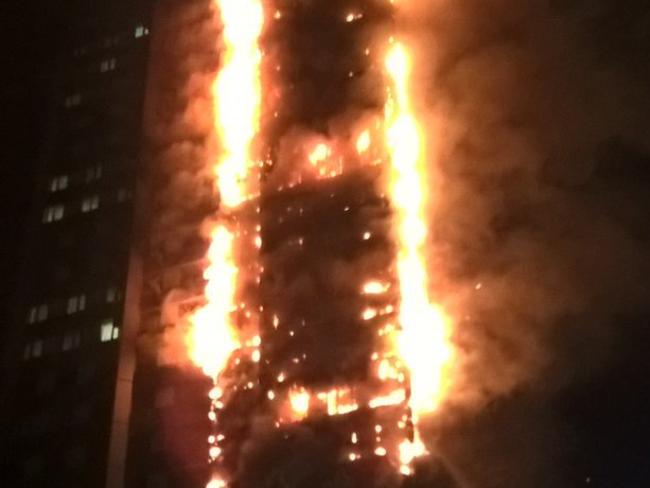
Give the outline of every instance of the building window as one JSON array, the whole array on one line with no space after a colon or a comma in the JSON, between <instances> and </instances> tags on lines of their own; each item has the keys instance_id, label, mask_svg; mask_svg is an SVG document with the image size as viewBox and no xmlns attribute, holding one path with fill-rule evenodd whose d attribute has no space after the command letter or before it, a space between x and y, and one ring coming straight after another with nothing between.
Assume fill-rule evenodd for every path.
<instances>
[{"instance_id":1,"label":"building window","mask_svg":"<svg viewBox=\"0 0 650 488\"><path fill-rule=\"evenodd\" d=\"M86 170L86 181L87 183L100 179L102 176L102 164L98 164L91 167Z\"/></svg>"},{"instance_id":2,"label":"building window","mask_svg":"<svg viewBox=\"0 0 650 488\"><path fill-rule=\"evenodd\" d=\"M99 209L99 195L95 195L90 197L83 199L81 209L83 213L87 213Z\"/></svg>"},{"instance_id":3,"label":"building window","mask_svg":"<svg viewBox=\"0 0 650 488\"><path fill-rule=\"evenodd\" d=\"M116 68L116 58L111 58L109 59L103 60L100 64L100 72L103 73L111 71L114 71Z\"/></svg>"},{"instance_id":4,"label":"building window","mask_svg":"<svg viewBox=\"0 0 650 488\"><path fill-rule=\"evenodd\" d=\"M43 215L43 223L50 223L62 220L64 216L64 210L65 210L63 205L57 205L51 206L46 208Z\"/></svg>"},{"instance_id":5,"label":"building window","mask_svg":"<svg viewBox=\"0 0 650 488\"><path fill-rule=\"evenodd\" d=\"M48 319L48 306L47 304L43 304L38 307L37 320L38 322L42 322Z\"/></svg>"},{"instance_id":6,"label":"building window","mask_svg":"<svg viewBox=\"0 0 650 488\"><path fill-rule=\"evenodd\" d=\"M132 197L132 193L129 189L123 188L122 188L118 190L117 199L119 203L124 202L128 200Z\"/></svg>"},{"instance_id":7,"label":"building window","mask_svg":"<svg viewBox=\"0 0 650 488\"><path fill-rule=\"evenodd\" d=\"M102 323L100 329L100 338L101 342L108 342L119 339L119 328L116 327L113 320L107 320Z\"/></svg>"},{"instance_id":8,"label":"building window","mask_svg":"<svg viewBox=\"0 0 650 488\"><path fill-rule=\"evenodd\" d=\"M144 25L140 24L136 26L134 33L135 38L140 38L145 36L149 34L149 30Z\"/></svg>"},{"instance_id":9,"label":"building window","mask_svg":"<svg viewBox=\"0 0 650 488\"><path fill-rule=\"evenodd\" d=\"M69 180L67 175L62 175L56 177L51 180L50 185L50 191L55 192L63 190L67 188Z\"/></svg>"},{"instance_id":10,"label":"building window","mask_svg":"<svg viewBox=\"0 0 650 488\"><path fill-rule=\"evenodd\" d=\"M118 45L120 41L120 37L119 36L115 36L113 37L108 37L104 39L103 43L103 47L105 48L109 48L113 46L117 46Z\"/></svg>"},{"instance_id":11,"label":"building window","mask_svg":"<svg viewBox=\"0 0 650 488\"><path fill-rule=\"evenodd\" d=\"M79 348L81 343L81 335L80 331L71 331L73 332L68 332L64 335L62 345L62 351L68 351Z\"/></svg>"},{"instance_id":12,"label":"building window","mask_svg":"<svg viewBox=\"0 0 650 488\"><path fill-rule=\"evenodd\" d=\"M31 324L33 323L46 321L48 317L48 308L47 304L42 304L40 305L31 307L28 313L27 322Z\"/></svg>"},{"instance_id":13,"label":"building window","mask_svg":"<svg viewBox=\"0 0 650 488\"><path fill-rule=\"evenodd\" d=\"M69 298L67 304L67 314L73 314L85 310L86 302L86 297L83 293L82 295L74 296Z\"/></svg>"},{"instance_id":14,"label":"building window","mask_svg":"<svg viewBox=\"0 0 650 488\"><path fill-rule=\"evenodd\" d=\"M43 340L37 340L26 345L24 350L23 355L24 360L28 360L34 358L38 358L42 356L43 352Z\"/></svg>"},{"instance_id":15,"label":"building window","mask_svg":"<svg viewBox=\"0 0 650 488\"><path fill-rule=\"evenodd\" d=\"M80 93L76 93L66 97L64 103L65 107L68 108L76 107L80 105L81 105L82 100L82 96Z\"/></svg>"},{"instance_id":16,"label":"building window","mask_svg":"<svg viewBox=\"0 0 650 488\"><path fill-rule=\"evenodd\" d=\"M116 287L111 287L107 289L106 294L106 302L108 303L112 303L116 302L119 298L118 291Z\"/></svg>"},{"instance_id":17,"label":"building window","mask_svg":"<svg viewBox=\"0 0 650 488\"><path fill-rule=\"evenodd\" d=\"M37 317L38 307L31 307L28 313L27 320L28 323L31 324L35 323L37 321Z\"/></svg>"}]
</instances>

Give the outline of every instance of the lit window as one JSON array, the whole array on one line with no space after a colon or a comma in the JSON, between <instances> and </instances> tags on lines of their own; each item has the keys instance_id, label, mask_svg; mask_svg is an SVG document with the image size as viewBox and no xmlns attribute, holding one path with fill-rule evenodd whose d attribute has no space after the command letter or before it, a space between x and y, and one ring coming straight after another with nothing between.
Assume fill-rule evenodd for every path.
<instances>
[{"instance_id":1,"label":"lit window","mask_svg":"<svg viewBox=\"0 0 650 488\"><path fill-rule=\"evenodd\" d=\"M55 192L63 190L67 188L69 180L67 175L61 175L63 176L58 176L52 179L50 183L50 191Z\"/></svg>"},{"instance_id":2,"label":"lit window","mask_svg":"<svg viewBox=\"0 0 650 488\"><path fill-rule=\"evenodd\" d=\"M93 211L98 209L99 207L99 196L96 195L83 199L81 208L83 213L85 213Z\"/></svg>"},{"instance_id":3,"label":"lit window","mask_svg":"<svg viewBox=\"0 0 650 488\"><path fill-rule=\"evenodd\" d=\"M65 107L68 108L76 107L80 105L82 101L82 96L80 93L76 93L66 97L66 98L64 102Z\"/></svg>"},{"instance_id":4,"label":"lit window","mask_svg":"<svg viewBox=\"0 0 650 488\"><path fill-rule=\"evenodd\" d=\"M102 168L101 164L97 164L97 165L91 167L86 170L86 182L92 182L92 181L100 179L102 176Z\"/></svg>"},{"instance_id":5,"label":"lit window","mask_svg":"<svg viewBox=\"0 0 650 488\"><path fill-rule=\"evenodd\" d=\"M70 314L76 313L78 308L78 300L76 296L68 299L67 306L67 313Z\"/></svg>"},{"instance_id":6,"label":"lit window","mask_svg":"<svg viewBox=\"0 0 650 488\"><path fill-rule=\"evenodd\" d=\"M38 340L31 343L30 348L30 356L28 357L36 358L41 357L43 352L43 342L42 340Z\"/></svg>"},{"instance_id":7,"label":"lit window","mask_svg":"<svg viewBox=\"0 0 650 488\"><path fill-rule=\"evenodd\" d=\"M86 300L86 296L82 294L82 295L70 297L67 303L67 314L73 314L79 311L85 310Z\"/></svg>"},{"instance_id":8,"label":"lit window","mask_svg":"<svg viewBox=\"0 0 650 488\"><path fill-rule=\"evenodd\" d=\"M81 343L81 333L78 331L72 331L74 332L69 332L64 335L62 345L62 351L68 351L79 348Z\"/></svg>"},{"instance_id":9,"label":"lit window","mask_svg":"<svg viewBox=\"0 0 650 488\"><path fill-rule=\"evenodd\" d=\"M134 33L135 38L140 38L145 36L149 34L149 30L144 25L140 24L141 25L136 26Z\"/></svg>"},{"instance_id":10,"label":"lit window","mask_svg":"<svg viewBox=\"0 0 650 488\"><path fill-rule=\"evenodd\" d=\"M54 205L56 206L47 207L44 212L43 217L43 223L50 223L62 220L64 213L64 205Z\"/></svg>"},{"instance_id":11,"label":"lit window","mask_svg":"<svg viewBox=\"0 0 650 488\"><path fill-rule=\"evenodd\" d=\"M116 46L118 45L120 40L119 36L115 36L113 37L109 37L105 38L103 42L103 46L106 48L110 48L112 46Z\"/></svg>"},{"instance_id":12,"label":"lit window","mask_svg":"<svg viewBox=\"0 0 650 488\"><path fill-rule=\"evenodd\" d=\"M48 305L44 304L37 306L31 307L28 313L27 322L31 324L33 323L46 321L48 317Z\"/></svg>"},{"instance_id":13,"label":"lit window","mask_svg":"<svg viewBox=\"0 0 650 488\"><path fill-rule=\"evenodd\" d=\"M115 58L111 58L109 59L103 60L100 64L100 72L104 73L107 72L112 71L116 69L116 65L117 63Z\"/></svg>"},{"instance_id":14,"label":"lit window","mask_svg":"<svg viewBox=\"0 0 650 488\"><path fill-rule=\"evenodd\" d=\"M29 311L27 319L27 322L31 324L35 323L37 320L38 307L31 307Z\"/></svg>"},{"instance_id":15,"label":"lit window","mask_svg":"<svg viewBox=\"0 0 650 488\"><path fill-rule=\"evenodd\" d=\"M117 300L118 296L116 287L112 287L107 290L106 295L106 302L109 303L113 303Z\"/></svg>"},{"instance_id":16,"label":"lit window","mask_svg":"<svg viewBox=\"0 0 650 488\"><path fill-rule=\"evenodd\" d=\"M45 304L38 306L37 317L37 321L40 322L47 320L48 316L48 306Z\"/></svg>"},{"instance_id":17,"label":"lit window","mask_svg":"<svg viewBox=\"0 0 650 488\"><path fill-rule=\"evenodd\" d=\"M101 342L108 342L119 338L119 328L116 327L113 320L107 320L101 324L100 331L100 338Z\"/></svg>"}]
</instances>

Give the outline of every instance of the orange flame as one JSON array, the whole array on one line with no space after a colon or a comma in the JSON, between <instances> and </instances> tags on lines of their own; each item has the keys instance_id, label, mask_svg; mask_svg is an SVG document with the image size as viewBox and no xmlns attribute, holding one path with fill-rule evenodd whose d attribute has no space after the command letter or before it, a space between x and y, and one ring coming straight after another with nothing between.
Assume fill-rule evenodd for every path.
<instances>
[{"instance_id":1,"label":"orange flame","mask_svg":"<svg viewBox=\"0 0 650 488\"><path fill-rule=\"evenodd\" d=\"M215 129L221 145L221 154L215 170L222 207L234 209L255 194L250 174L256 163L251 158L251 147L259 126L261 99L261 53L259 41L264 23L264 14L261 0L213 0L220 13L223 25L223 56L222 67L211 89L215 107ZM235 249L239 244L235 235L220 224L212 233L208 257L209 264L204 274L207 282L204 292L206 304L191 316L192 328L188 338L190 358L214 381L215 387L209 394L212 402L209 417L215 428L219 426L217 412L225 407L221 399L223 392L219 387L219 378L233 353L242 348L231 313L237 309L238 267L235 257ZM224 440L224 435L209 437L210 444L209 457L213 464L219 461L223 451L216 443ZM206 488L226 488L227 482L215 473ZM260 358L259 348L251 351L252 362L258 362ZM260 242L257 234L254 242L259 249ZM253 347L259 346L258 339Z\"/></svg>"},{"instance_id":2,"label":"orange flame","mask_svg":"<svg viewBox=\"0 0 650 488\"><path fill-rule=\"evenodd\" d=\"M247 199L247 175L252 166L250 155L250 148L259 126L261 99L261 77L260 73L261 55L259 41L264 23L264 14L261 0L216 0L223 21L224 55L223 66L213 86L213 94L216 104L217 132L223 147L223 157L217 168L218 183L223 205L230 207L236 207Z\"/></svg>"},{"instance_id":3,"label":"orange flame","mask_svg":"<svg viewBox=\"0 0 650 488\"><path fill-rule=\"evenodd\" d=\"M294 420L302 420L308 417L311 397L311 394L303 388L295 388L290 391L289 395L291 408Z\"/></svg>"},{"instance_id":4,"label":"orange flame","mask_svg":"<svg viewBox=\"0 0 650 488\"><path fill-rule=\"evenodd\" d=\"M407 470L413 458L426 452L418 434L418 420L421 414L433 412L439 405L445 392L445 373L452 356L448 333L449 321L439 306L431 303L428 294L428 284L425 255L428 221L425 212L425 194L426 170L423 155L423 140L411 105L410 82L411 59L406 49L401 43L393 42L390 47L385 60L386 69L391 81L391 86L385 110L387 123L386 136L391 164L390 193L396 215L396 232L398 244L397 271L401 298L399 313L401 329L397 343L398 355L409 370L411 389L409 401L415 426L414 441L400 447L403 473Z\"/></svg>"},{"instance_id":5,"label":"orange flame","mask_svg":"<svg viewBox=\"0 0 650 488\"><path fill-rule=\"evenodd\" d=\"M236 285L238 272L233 256L233 234L223 226L219 226L212 232L212 241L208 253L209 267L203 272L207 282L204 292L207 304L195 312L191 318L192 328L189 338L189 346L190 356L194 363L201 367L204 373L215 380L226 365L231 354L241 346L231 321L231 314L235 300Z\"/></svg>"}]
</instances>

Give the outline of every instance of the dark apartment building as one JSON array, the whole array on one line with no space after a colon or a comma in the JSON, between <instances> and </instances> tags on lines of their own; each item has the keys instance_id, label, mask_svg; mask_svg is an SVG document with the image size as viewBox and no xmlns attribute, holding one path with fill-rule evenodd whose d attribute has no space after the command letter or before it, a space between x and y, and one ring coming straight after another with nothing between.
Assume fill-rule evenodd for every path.
<instances>
[{"instance_id":1,"label":"dark apartment building","mask_svg":"<svg viewBox=\"0 0 650 488\"><path fill-rule=\"evenodd\" d=\"M55 33L62 45L52 73L41 73L48 81L52 102L42 108L47 121L44 139L34 141L39 153L35 193L24 244L16 260L23 260L12 299L13 321L2 331L6 346L2 396L2 444L0 484L9 487L84 487L119 486L126 440L120 402L127 363L119 361L132 288L128 282L134 214L134 191L141 162L141 134L151 20L150 1L126 1L102 2L76 1L60 2L66 23L64 31Z\"/></svg>"}]
</instances>

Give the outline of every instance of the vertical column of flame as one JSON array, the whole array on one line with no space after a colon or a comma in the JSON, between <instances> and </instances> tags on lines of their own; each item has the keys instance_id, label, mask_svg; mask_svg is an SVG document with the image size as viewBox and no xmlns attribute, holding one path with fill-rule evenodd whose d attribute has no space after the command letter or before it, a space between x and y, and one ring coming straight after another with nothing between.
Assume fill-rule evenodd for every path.
<instances>
[{"instance_id":1,"label":"vertical column of flame","mask_svg":"<svg viewBox=\"0 0 650 488\"><path fill-rule=\"evenodd\" d=\"M223 26L222 66L212 87L215 110L215 130L221 144L221 154L215 168L222 208L234 211L245 201L256 195L255 182L251 172L256 165L251 156L251 146L259 127L261 100L261 53L259 42L264 22L262 0L213 0L220 14ZM233 353L247 345L240 340L231 316L238 306L237 294L241 263L237 263L237 249L242 245L240 232L220 223L212 233L208 257L209 264L204 274L206 280L205 295L206 304L191 316L192 328L189 339L190 357L215 382L210 394L212 405L209 417L215 427L215 434L210 436L210 460L215 466L221 459L223 435L218 432L218 411L223 408L224 393L219 380ZM227 486L224 476L215 474L208 484L207 488L221 488ZM252 360L258 359L260 353L256 350ZM259 341L254 341L254 346L259 347Z\"/></svg>"},{"instance_id":2,"label":"vertical column of flame","mask_svg":"<svg viewBox=\"0 0 650 488\"><path fill-rule=\"evenodd\" d=\"M223 66L213 87L213 96L216 104L217 132L222 145L222 157L216 169L222 204L229 208L236 207L255 193L251 186L249 173L255 164L250 157L250 146L259 128L261 100L261 77L260 73L261 53L259 42L264 22L264 12L261 0L215 0L220 11L223 24L224 57Z\"/></svg>"},{"instance_id":3,"label":"vertical column of flame","mask_svg":"<svg viewBox=\"0 0 650 488\"><path fill-rule=\"evenodd\" d=\"M391 170L389 191L395 211L395 232L398 246L397 273L400 290L399 320L401 328L397 346L399 356L408 369L410 380L409 406L414 427L413 438L405 441L400 447L401 471L407 475L411 472L410 466L414 458L426 452L420 437L418 422L421 415L436 410L444 391L445 368L451 357L447 321L440 307L431 303L428 294L428 284L425 255L428 221L425 210L426 172L423 157L423 140L413 111L410 90L411 58L405 46L392 40L384 63L390 82L390 86L385 110L387 147L390 155Z\"/></svg>"}]
</instances>

